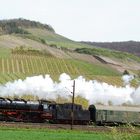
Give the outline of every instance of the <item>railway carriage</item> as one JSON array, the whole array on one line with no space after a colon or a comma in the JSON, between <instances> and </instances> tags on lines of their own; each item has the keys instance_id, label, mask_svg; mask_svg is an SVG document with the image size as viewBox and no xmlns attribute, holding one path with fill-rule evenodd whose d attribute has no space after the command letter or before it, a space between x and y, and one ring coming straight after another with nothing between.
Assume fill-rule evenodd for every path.
<instances>
[{"instance_id":1,"label":"railway carriage","mask_svg":"<svg viewBox=\"0 0 140 140\"><path fill-rule=\"evenodd\" d=\"M121 106L113 106L97 105L90 105L89 108L90 114L90 118L94 123L99 125L110 124L122 124L129 123L136 124L140 124L140 107Z\"/></svg>"}]
</instances>

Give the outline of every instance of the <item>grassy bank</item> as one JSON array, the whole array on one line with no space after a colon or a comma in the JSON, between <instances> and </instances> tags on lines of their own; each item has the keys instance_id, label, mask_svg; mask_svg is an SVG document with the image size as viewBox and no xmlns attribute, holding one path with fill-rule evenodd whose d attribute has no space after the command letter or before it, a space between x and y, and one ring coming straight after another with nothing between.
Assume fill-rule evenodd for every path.
<instances>
[{"instance_id":1,"label":"grassy bank","mask_svg":"<svg viewBox=\"0 0 140 140\"><path fill-rule=\"evenodd\" d=\"M59 129L58 130L42 129L24 128L15 128L1 127L0 130L0 139L3 140L26 140L24 139L31 140L67 140L126 140L124 139L131 140L138 140L140 139L140 135L136 134L124 133L117 132L114 128L110 133L100 132L84 131L72 130L74 131L69 130L65 130Z\"/></svg>"}]
</instances>

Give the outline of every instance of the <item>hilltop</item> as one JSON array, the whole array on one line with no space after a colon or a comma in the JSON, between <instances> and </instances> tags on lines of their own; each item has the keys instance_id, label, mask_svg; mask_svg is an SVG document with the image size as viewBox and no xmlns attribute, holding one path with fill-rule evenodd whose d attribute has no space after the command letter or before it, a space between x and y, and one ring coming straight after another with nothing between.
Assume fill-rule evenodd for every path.
<instances>
[{"instance_id":1,"label":"hilltop","mask_svg":"<svg viewBox=\"0 0 140 140\"><path fill-rule=\"evenodd\" d=\"M0 33L3 34L10 34L14 33L25 34L31 34L27 31L23 29L25 28L37 28L44 29L48 30L52 32L55 32L53 28L49 25L45 24L41 24L40 22L32 21L20 18L19 19L3 20L0 21Z\"/></svg>"},{"instance_id":2,"label":"hilltop","mask_svg":"<svg viewBox=\"0 0 140 140\"><path fill-rule=\"evenodd\" d=\"M19 78L23 79L27 76L40 75L50 74L53 79L58 80L59 75L64 72L69 74L73 78L82 75L89 79L95 79L106 82L112 84L118 85L122 85L121 76L126 69L131 73L138 75L140 67L140 58L132 54L128 53L118 52L108 49L104 49L80 42L77 42L69 39L56 33L54 29L50 25L39 23L41 22L32 21L24 19L13 19L11 20L4 20L0 21L0 82L5 83L8 81L12 81ZM135 80L133 84L136 84Z\"/></svg>"}]
</instances>

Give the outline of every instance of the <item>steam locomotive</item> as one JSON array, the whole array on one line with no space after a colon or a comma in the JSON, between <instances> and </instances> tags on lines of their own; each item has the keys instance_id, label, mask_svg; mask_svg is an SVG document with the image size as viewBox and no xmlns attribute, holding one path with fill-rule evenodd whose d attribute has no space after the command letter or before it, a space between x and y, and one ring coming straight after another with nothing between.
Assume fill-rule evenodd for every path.
<instances>
[{"instance_id":1,"label":"steam locomotive","mask_svg":"<svg viewBox=\"0 0 140 140\"><path fill-rule=\"evenodd\" d=\"M94 105L90 105L88 110L84 110L81 105L75 104L70 103L58 104L57 103L45 100L34 101L28 101L21 99L16 99L12 100L7 98L2 98L1 96L0 101L0 121L4 121L25 122L31 122L35 123L44 122L55 123L70 124L72 119L72 114L73 116L73 123L82 125L85 124L94 123L98 125L111 124L130 123L140 124L140 107L134 107L118 106L114 106ZM73 107L73 114L72 111L72 105Z\"/></svg>"},{"instance_id":2,"label":"steam locomotive","mask_svg":"<svg viewBox=\"0 0 140 140\"><path fill-rule=\"evenodd\" d=\"M23 99L16 99L12 100L7 98L2 98L1 96L0 101L0 120L3 121L30 122L45 122L58 123L62 123L66 124L71 123L71 112L72 104L70 103L61 104L57 104L54 102L49 101L45 100L40 100L35 102L31 101L27 101ZM74 119L74 123L77 124L85 124L89 122L90 118L90 114L88 110L83 110L81 105L74 104L73 107Z\"/></svg>"}]
</instances>

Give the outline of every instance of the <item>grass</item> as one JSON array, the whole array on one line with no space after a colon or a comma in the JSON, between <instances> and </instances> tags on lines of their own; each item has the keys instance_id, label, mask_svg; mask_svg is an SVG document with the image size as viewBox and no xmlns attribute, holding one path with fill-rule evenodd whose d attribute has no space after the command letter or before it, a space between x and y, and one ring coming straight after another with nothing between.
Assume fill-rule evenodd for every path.
<instances>
[{"instance_id":1,"label":"grass","mask_svg":"<svg viewBox=\"0 0 140 140\"><path fill-rule=\"evenodd\" d=\"M119 126L117 130L117 127L113 127L112 126L111 131L108 136L110 138L108 139L115 140L135 140L136 138L136 140L140 139L140 128L139 127L135 127L129 124L125 125L127 126L124 126L123 130L119 130Z\"/></svg>"},{"instance_id":2,"label":"grass","mask_svg":"<svg viewBox=\"0 0 140 140\"><path fill-rule=\"evenodd\" d=\"M85 75L83 74L88 75L97 75L104 76L102 75L111 76L119 76L119 72L118 74L115 70L102 65L95 64L91 64L87 62L88 63L86 63L82 61L75 61L73 62L75 65L79 65L78 68L79 66L79 70L82 75ZM88 71L87 72L87 73L84 72Z\"/></svg>"},{"instance_id":3,"label":"grass","mask_svg":"<svg viewBox=\"0 0 140 140\"><path fill-rule=\"evenodd\" d=\"M13 128L1 127L0 130L0 139L3 140L27 140L48 140L126 140L124 139L131 140L138 140L140 139L140 135L124 133L120 133L114 130L113 131L109 133L101 132L83 131L75 130L65 130L59 129L55 130L47 129L43 128L41 129L35 128L37 129L29 128Z\"/></svg>"},{"instance_id":4,"label":"grass","mask_svg":"<svg viewBox=\"0 0 140 140\"><path fill-rule=\"evenodd\" d=\"M68 48L74 49L75 48L92 47L89 45L88 45L76 42L62 36L46 30L34 28L27 28L29 29L25 29L32 34L29 35L25 37L30 38L34 38L32 39L37 40L41 38L41 39L45 40L47 44L52 45L50 44L55 44L57 47Z\"/></svg>"},{"instance_id":5,"label":"grass","mask_svg":"<svg viewBox=\"0 0 140 140\"><path fill-rule=\"evenodd\" d=\"M9 57L11 53L10 50L11 49L5 48L0 46L0 58L5 58Z\"/></svg>"},{"instance_id":6,"label":"grass","mask_svg":"<svg viewBox=\"0 0 140 140\"><path fill-rule=\"evenodd\" d=\"M94 134L74 133L62 131L40 131L42 130L35 131L23 130L25 131L20 130L22 131L13 130L15 131L11 130L7 130L9 131L0 131L0 139L3 140L27 140L25 139L30 140L46 140L44 139L49 140L92 140L103 139L105 140L105 136L104 135Z\"/></svg>"}]
</instances>

